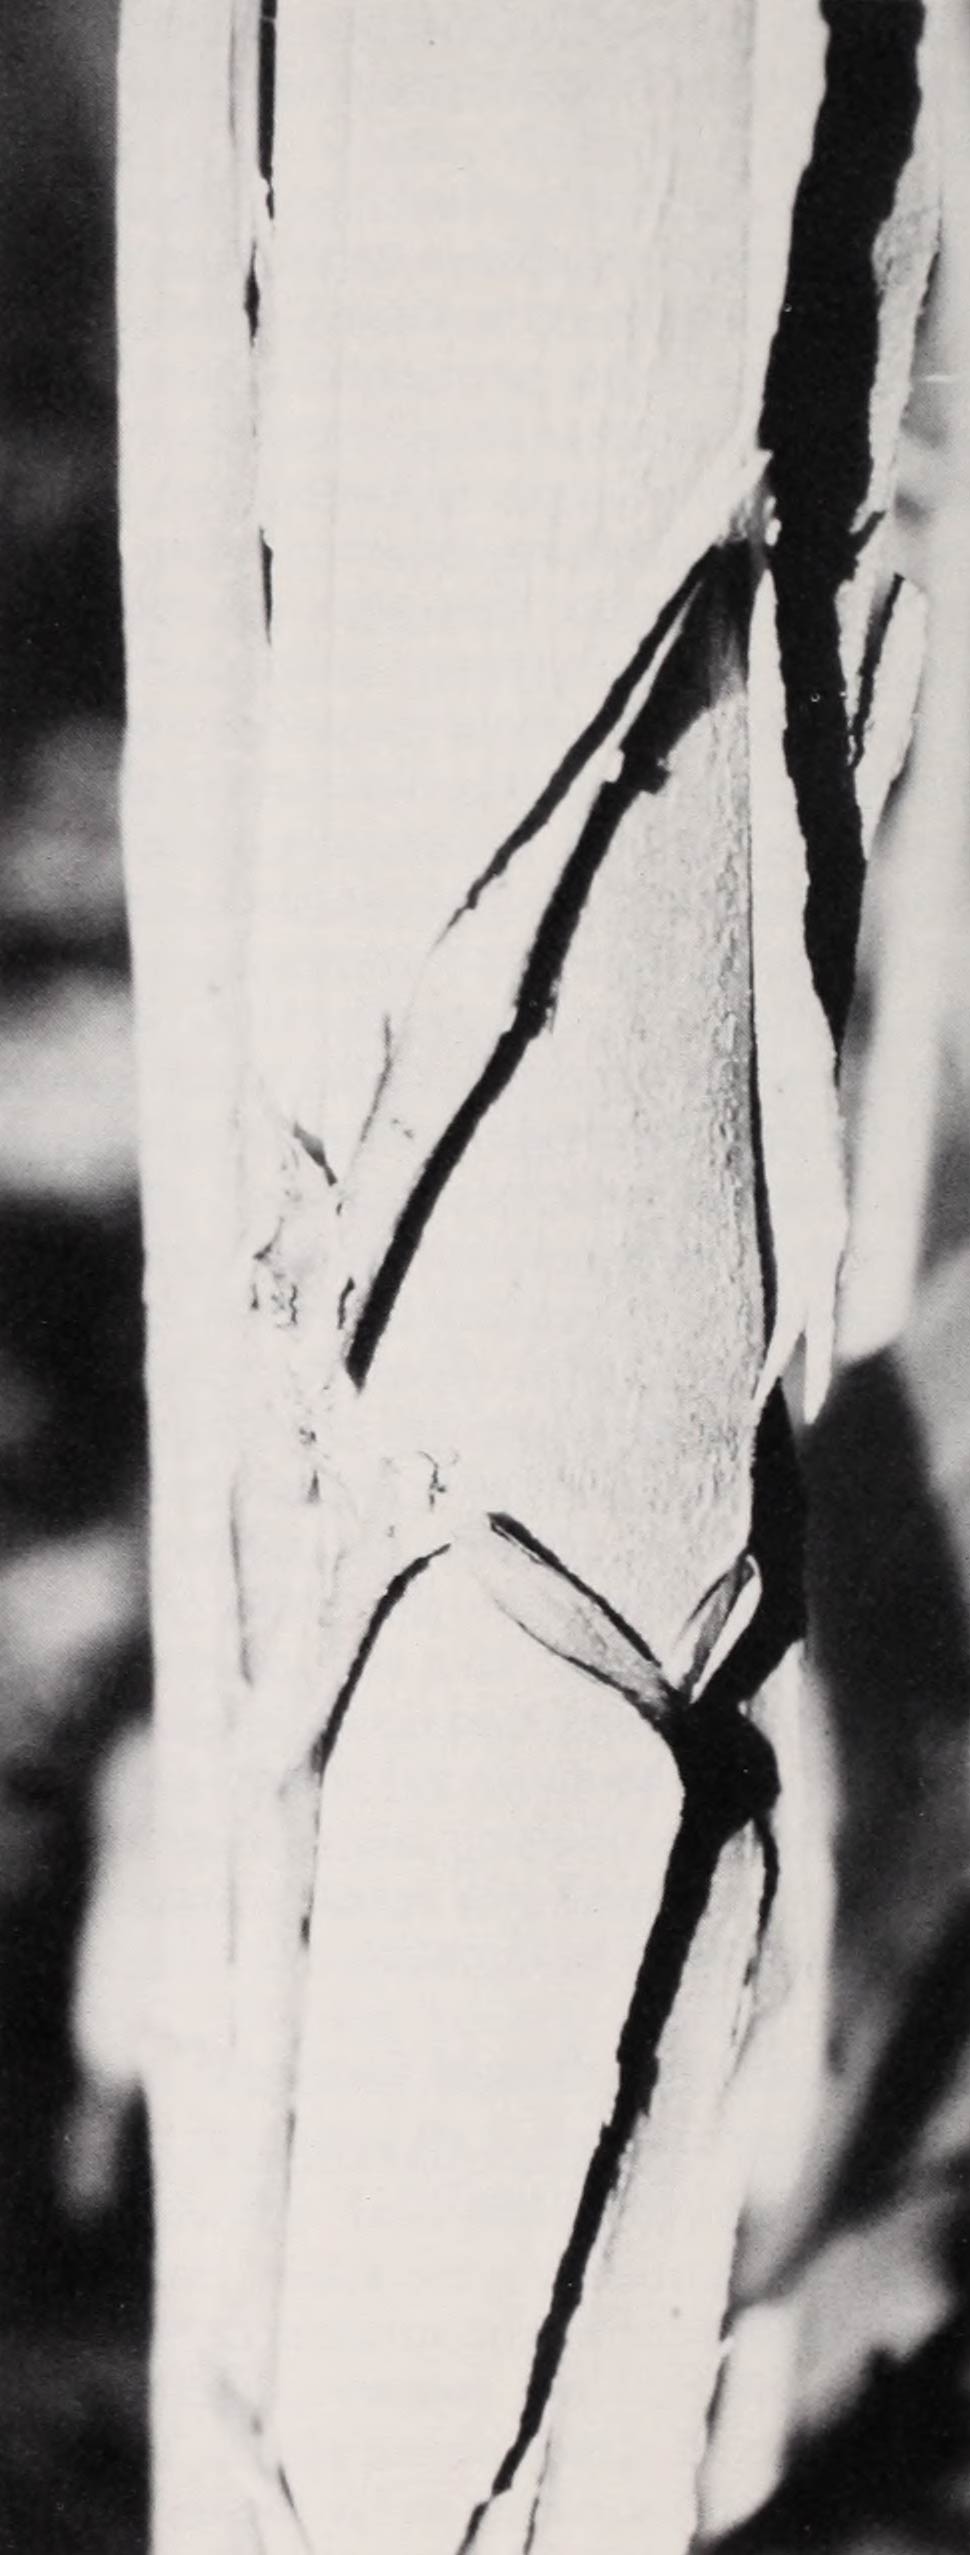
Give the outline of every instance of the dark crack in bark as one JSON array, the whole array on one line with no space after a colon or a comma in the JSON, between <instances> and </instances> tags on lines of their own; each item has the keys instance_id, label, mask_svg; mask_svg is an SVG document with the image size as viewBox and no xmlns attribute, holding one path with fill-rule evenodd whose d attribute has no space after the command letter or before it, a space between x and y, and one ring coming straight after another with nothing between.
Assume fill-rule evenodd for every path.
<instances>
[{"instance_id":1,"label":"dark crack in bark","mask_svg":"<svg viewBox=\"0 0 970 2555\"><path fill-rule=\"evenodd\" d=\"M618 777L604 781L549 899L522 968L511 1021L499 1036L481 1073L432 1147L413 1182L377 1270L350 1319L343 1354L347 1372L357 1388L363 1387L399 1294L435 1206L488 1111L505 1092L528 1049L552 1019L564 969L594 881L614 842L620 823L640 795L658 793L666 783L668 760L695 720L712 707L709 643L715 615L729 614L732 626L745 626L750 604L750 570L747 546L736 541L706 556L704 577L694 587L679 634L621 745L622 766ZM666 630L675 616L673 604L660 616ZM659 621L649 640L652 652L660 643Z\"/></svg>"},{"instance_id":2,"label":"dark crack in bark","mask_svg":"<svg viewBox=\"0 0 970 2555\"><path fill-rule=\"evenodd\" d=\"M616 2052L617 2081L613 2109L602 2127L588 2166L573 2224L555 2275L549 2305L540 2327L518 2428L495 2473L489 2493L475 2508L461 2543L461 2555L473 2546L490 2505L509 2490L544 2418L595 2247L637 2126L649 2111L658 2076L661 2044L711 1892L723 1850L752 1821L763 1837L778 1788L774 1757L768 1741L735 1707L705 1704L694 1714L685 1714L673 1751L684 1786L683 1814L667 1871L660 1908L647 1943ZM765 1922L774 1886L773 1865L762 1914Z\"/></svg>"},{"instance_id":3,"label":"dark crack in bark","mask_svg":"<svg viewBox=\"0 0 970 2555\"><path fill-rule=\"evenodd\" d=\"M839 1051L851 997L864 872L864 846L853 775L853 739L841 656L838 599L871 526L858 530L871 480L870 407L879 350L879 291L873 254L911 152L920 103L919 52L925 12L918 0L821 0L828 36L826 83L808 166L800 182L794 209L786 291L767 370L761 425L778 512L778 536L770 557L776 593L780 654L787 708L785 750L806 848L808 872L805 931L814 982Z\"/></svg>"},{"instance_id":4,"label":"dark crack in bark","mask_svg":"<svg viewBox=\"0 0 970 2555\"><path fill-rule=\"evenodd\" d=\"M382 1592L368 1620L350 1668L324 1728L316 1742L312 1754L313 1770L321 1781L334 1751L357 1687L386 1623L413 1582L450 1548L445 1542L433 1550L418 1556L395 1573Z\"/></svg>"},{"instance_id":5,"label":"dark crack in bark","mask_svg":"<svg viewBox=\"0 0 970 2555\"><path fill-rule=\"evenodd\" d=\"M648 2114L658 2076L662 2039L728 1843L750 1825L762 1849L764 1879L754 1962L769 1924L778 1878L778 1857L771 1816L779 1790L774 1751L744 1707L803 1631L803 1503L792 1429L780 1387L774 1388L757 1433L753 1473L751 1551L761 1571L764 1595L757 1614L695 1707L686 1706L665 1731L683 1787L683 1807L657 1917L649 1935L617 2049L614 2107L600 2131L537 2339L518 2427L486 2494L471 2515L458 2555L469 2555L491 2504L510 2489L545 2417L594 2250L638 2124Z\"/></svg>"},{"instance_id":6,"label":"dark crack in bark","mask_svg":"<svg viewBox=\"0 0 970 2555\"><path fill-rule=\"evenodd\" d=\"M259 34L257 111L257 145L259 170L265 186L268 210L272 220L275 213L274 186L274 168L276 83L277 0L261 0Z\"/></svg>"},{"instance_id":7,"label":"dark crack in bark","mask_svg":"<svg viewBox=\"0 0 970 2555\"><path fill-rule=\"evenodd\" d=\"M524 818L499 847L451 917L449 930L477 905L486 889L503 876L517 852L547 824L594 754L606 742L680 614L709 571L718 552L715 544L690 568L673 595L668 598L647 635L609 689L602 704L570 748Z\"/></svg>"},{"instance_id":8,"label":"dark crack in bark","mask_svg":"<svg viewBox=\"0 0 970 2555\"><path fill-rule=\"evenodd\" d=\"M277 0L260 0L256 73L256 158L269 224L273 222L275 211L274 186L274 161L276 88ZM262 313L261 262L259 239L254 237L245 283L244 304L251 348L256 348L260 333ZM271 636L274 604L274 553L264 525L258 528L260 580L264 627L267 638Z\"/></svg>"}]
</instances>

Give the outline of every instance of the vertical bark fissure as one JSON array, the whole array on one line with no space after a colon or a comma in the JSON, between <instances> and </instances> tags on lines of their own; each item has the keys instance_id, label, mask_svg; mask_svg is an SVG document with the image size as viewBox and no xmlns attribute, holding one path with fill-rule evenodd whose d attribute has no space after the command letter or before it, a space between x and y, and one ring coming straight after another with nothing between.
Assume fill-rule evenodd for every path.
<instances>
[{"instance_id":1,"label":"vertical bark fissure","mask_svg":"<svg viewBox=\"0 0 970 2555\"><path fill-rule=\"evenodd\" d=\"M277 0L257 0L258 23L251 33L247 24L234 21L231 30L232 59L230 67L229 100L233 140L244 166L251 157L263 202L253 223L254 235L244 284L244 303L251 345L257 345L262 315L260 236L266 226L259 216L264 207L266 220L272 224L275 209L273 177L275 121ZM252 110L240 118L239 56L243 57L241 93ZM249 47L255 56L250 64Z\"/></svg>"},{"instance_id":2,"label":"vertical bark fissure","mask_svg":"<svg viewBox=\"0 0 970 2555\"><path fill-rule=\"evenodd\" d=\"M770 553L787 712L785 750L805 844L808 869L805 936L814 982L839 1051L849 1010L864 874L863 834L853 777L853 730L840 644L839 596L858 559L871 472L870 406L878 359L880 294L873 253L912 150L921 97L918 57L925 12L920 0L822 0L828 35L826 82L809 163L796 194L785 296L768 364L761 423L778 511L777 538Z\"/></svg>"},{"instance_id":3,"label":"vertical bark fissure","mask_svg":"<svg viewBox=\"0 0 970 2555\"><path fill-rule=\"evenodd\" d=\"M277 0L261 0L258 59L258 122L257 141L259 170L266 190L267 205L271 219L275 212L274 189L274 160Z\"/></svg>"},{"instance_id":4,"label":"vertical bark fissure","mask_svg":"<svg viewBox=\"0 0 970 2555\"><path fill-rule=\"evenodd\" d=\"M548 2444L541 2463L539 2476L529 2516L528 2525L523 2547L523 2555L530 2555L534 2547L539 2524L543 2493L547 2478L549 2466L549 2449Z\"/></svg>"},{"instance_id":5,"label":"vertical bark fissure","mask_svg":"<svg viewBox=\"0 0 970 2555\"><path fill-rule=\"evenodd\" d=\"M274 167L276 90L276 59L278 0L258 0L258 29L255 39L255 129L247 134L247 146L254 153L257 182L257 208L251 253L246 278L244 300L250 340L257 363L261 363L263 351L265 265L275 216ZM260 522L257 529L264 627L267 642L271 637L273 613L273 548L265 522Z\"/></svg>"}]
</instances>

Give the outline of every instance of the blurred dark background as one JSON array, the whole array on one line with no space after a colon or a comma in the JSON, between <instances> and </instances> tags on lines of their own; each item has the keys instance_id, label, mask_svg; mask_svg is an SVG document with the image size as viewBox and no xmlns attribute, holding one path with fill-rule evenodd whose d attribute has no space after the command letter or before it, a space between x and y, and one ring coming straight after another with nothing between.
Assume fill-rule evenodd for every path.
<instances>
[{"instance_id":1,"label":"blurred dark background","mask_svg":"<svg viewBox=\"0 0 970 2555\"><path fill-rule=\"evenodd\" d=\"M802 1438L807 1504L808 1679L801 1706L809 1807L802 1886L805 1949L821 1963L821 1997L802 1997L801 2029L818 2035L818 2078L786 2163L759 2168L737 2255L733 2341L716 2417L706 2522L720 2555L959 2555L970 2547L970 891L970 231L950 219L920 323L890 539L893 566L929 597L928 642L913 742L886 809L867 878L855 998L841 1080L852 1206L834 1378L822 1412ZM785 2077L805 2102L795 2023L782 2013L766 2044L779 2134L792 2138ZM956 0L953 112L970 143L970 7ZM773 2136L770 2087L764 2137Z\"/></svg>"},{"instance_id":2,"label":"blurred dark background","mask_svg":"<svg viewBox=\"0 0 970 2555\"><path fill-rule=\"evenodd\" d=\"M124 694L117 552L113 316L114 0L0 0L0 2555L139 2555L146 2542L145 2380L151 2237L146 2138L139 2082L149 1699L140 1258L126 942L118 838L118 774ZM952 972L939 1008L914 1281L897 1333L848 1361L806 1446L815 1745L834 1894L821 2104L784 2198L752 2207L738 2261L736 2370L755 2367L754 2407L721 2402L738 2454L713 2532L738 2555L908 2555L970 2548L970 1212L970 1002L953 1004ZM866 1146L865 1072L893 922L893 826L871 896L848 1089L857 1148ZM930 339L911 420L910 513L931 515L949 468Z\"/></svg>"},{"instance_id":3,"label":"blurred dark background","mask_svg":"<svg viewBox=\"0 0 970 2555\"><path fill-rule=\"evenodd\" d=\"M149 1697L144 1530L145 1473L139 1220L136 1199L128 975L118 836L118 771L124 692L116 513L113 275L114 0L0 0L0 2555L134 2554L146 2544L144 2395L150 2247L145 2130L136 2087L139 1905L124 1906L147 1814L142 1735Z\"/></svg>"}]
</instances>

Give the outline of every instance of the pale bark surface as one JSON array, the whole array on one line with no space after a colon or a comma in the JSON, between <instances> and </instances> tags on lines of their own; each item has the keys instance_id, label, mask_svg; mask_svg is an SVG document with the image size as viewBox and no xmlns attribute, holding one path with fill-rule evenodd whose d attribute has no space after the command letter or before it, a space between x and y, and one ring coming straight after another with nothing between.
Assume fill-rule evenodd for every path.
<instances>
[{"instance_id":1,"label":"pale bark surface","mask_svg":"<svg viewBox=\"0 0 970 2555\"><path fill-rule=\"evenodd\" d=\"M603 8L487 0L473 12L374 0L280 7L272 222L256 158L257 8L128 0L122 49L122 492L131 705L127 829L141 1052L154 1462L162 1948L153 2101L159 2192L157 2555L310 2547L324 2555L683 2550L714 2376L745 2157L728 2091L748 2024L774 1868L772 1748L741 1709L790 1641L782 1456L762 1450L751 1530L755 1437L777 1375L806 1329L821 1368L839 1235L831 1042L803 943L805 771L786 770L758 414L824 68L815 0L613 0ZM898 6L893 130L882 138L858 285L874 337L848 426L863 457L850 511L883 511L933 231L931 171L913 140L919 11ZM870 797L902 748L919 637L903 612L868 724ZM854 710L879 572L877 537L850 592L851 550L831 549ZM798 532L799 454L778 426L782 666ZM813 217L838 258L839 193L820 169ZM779 1740L792 1705L784 1671L762 1717ZM263 634L260 535L273 563L271 642Z\"/></svg>"}]
</instances>

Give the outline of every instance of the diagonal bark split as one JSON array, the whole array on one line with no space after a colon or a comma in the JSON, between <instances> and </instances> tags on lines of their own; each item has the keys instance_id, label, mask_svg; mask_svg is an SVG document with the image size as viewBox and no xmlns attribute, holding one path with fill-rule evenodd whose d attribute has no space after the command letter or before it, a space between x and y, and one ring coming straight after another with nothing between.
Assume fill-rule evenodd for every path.
<instances>
[{"instance_id":1,"label":"diagonal bark split","mask_svg":"<svg viewBox=\"0 0 970 2555\"><path fill-rule=\"evenodd\" d=\"M701 1700L692 1702L690 1689L672 1696L662 1726L682 1783L682 1810L657 1915L645 1948L617 2048L615 2097L594 2149L536 2345L518 2428L495 2473L488 2496L474 2508L459 2553L473 2547L491 2506L509 2491L543 2424L591 2260L606 2218L620 2196L623 2171L636 2126L648 2115L663 2053L663 2037L698 1929L709 1906L718 1865L730 1840L751 1825L763 1857L763 1890L751 1971L756 1970L778 1886L778 1858L771 1817L779 1792L773 1747L747 1713L747 1698L764 1684L802 1629L802 1509L790 1425L779 1393L764 1416L756 1460L752 1528L760 1588L767 1584L771 1599L709 1674L705 1642L717 1638L719 1608L705 1608L695 1632L693 1682ZM530 2526L538 2525L541 2479Z\"/></svg>"},{"instance_id":2,"label":"diagonal bark split","mask_svg":"<svg viewBox=\"0 0 970 2555\"><path fill-rule=\"evenodd\" d=\"M620 773L601 784L585 823L544 906L513 994L511 1020L501 1031L477 1080L413 1176L413 1185L382 1255L362 1289L356 1311L344 1298L345 1364L352 1381L360 1387L366 1379L398 1292L436 1202L486 1113L504 1093L532 1041L549 1025L572 942L596 876L622 820L639 795L663 788L668 757L691 724L710 704L697 663L704 658L704 623L710 610L733 612L736 584L746 582L746 553L724 549L702 560L684 598L682 590L661 615L641 653L638 677L648 670L665 637L673 640L653 676L651 688L619 743ZM373 1145L375 1131L399 1104L393 1056L367 1135ZM502 875L507 861L484 876L449 929L469 928L466 917L475 913L484 888ZM434 1088L438 1100L448 1070L442 1055ZM623 677L623 708L630 697Z\"/></svg>"},{"instance_id":3,"label":"diagonal bark split","mask_svg":"<svg viewBox=\"0 0 970 2555\"><path fill-rule=\"evenodd\" d=\"M778 1792L772 1749L761 1733L735 1713L719 1711L713 1698L697 1722L687 1721L674 1749L685 1792L681 1821L667 1870L660 1908L645 1949L617 2049L615 2101L591 2156L573 2224L559 2262L549 2305L540 2328L518 2428L495 2473L487 2498L475 2507L461 2543L461 2555L475 2544L489 2508L511 2488L546 2416L573 2319L581 2303L586 2272L608 2211L618 2198L624 2164L635 2127L648 2114L662 2056L663 2033L677 1995L690 1949L708 1906L721 1853L733 1837L753 1822L764 1852L765 1879L758 1938L751 1957L755 1963L769 1921L775 1890L775 1859L768 1816Z\"/></svg>"}]
</instances>

